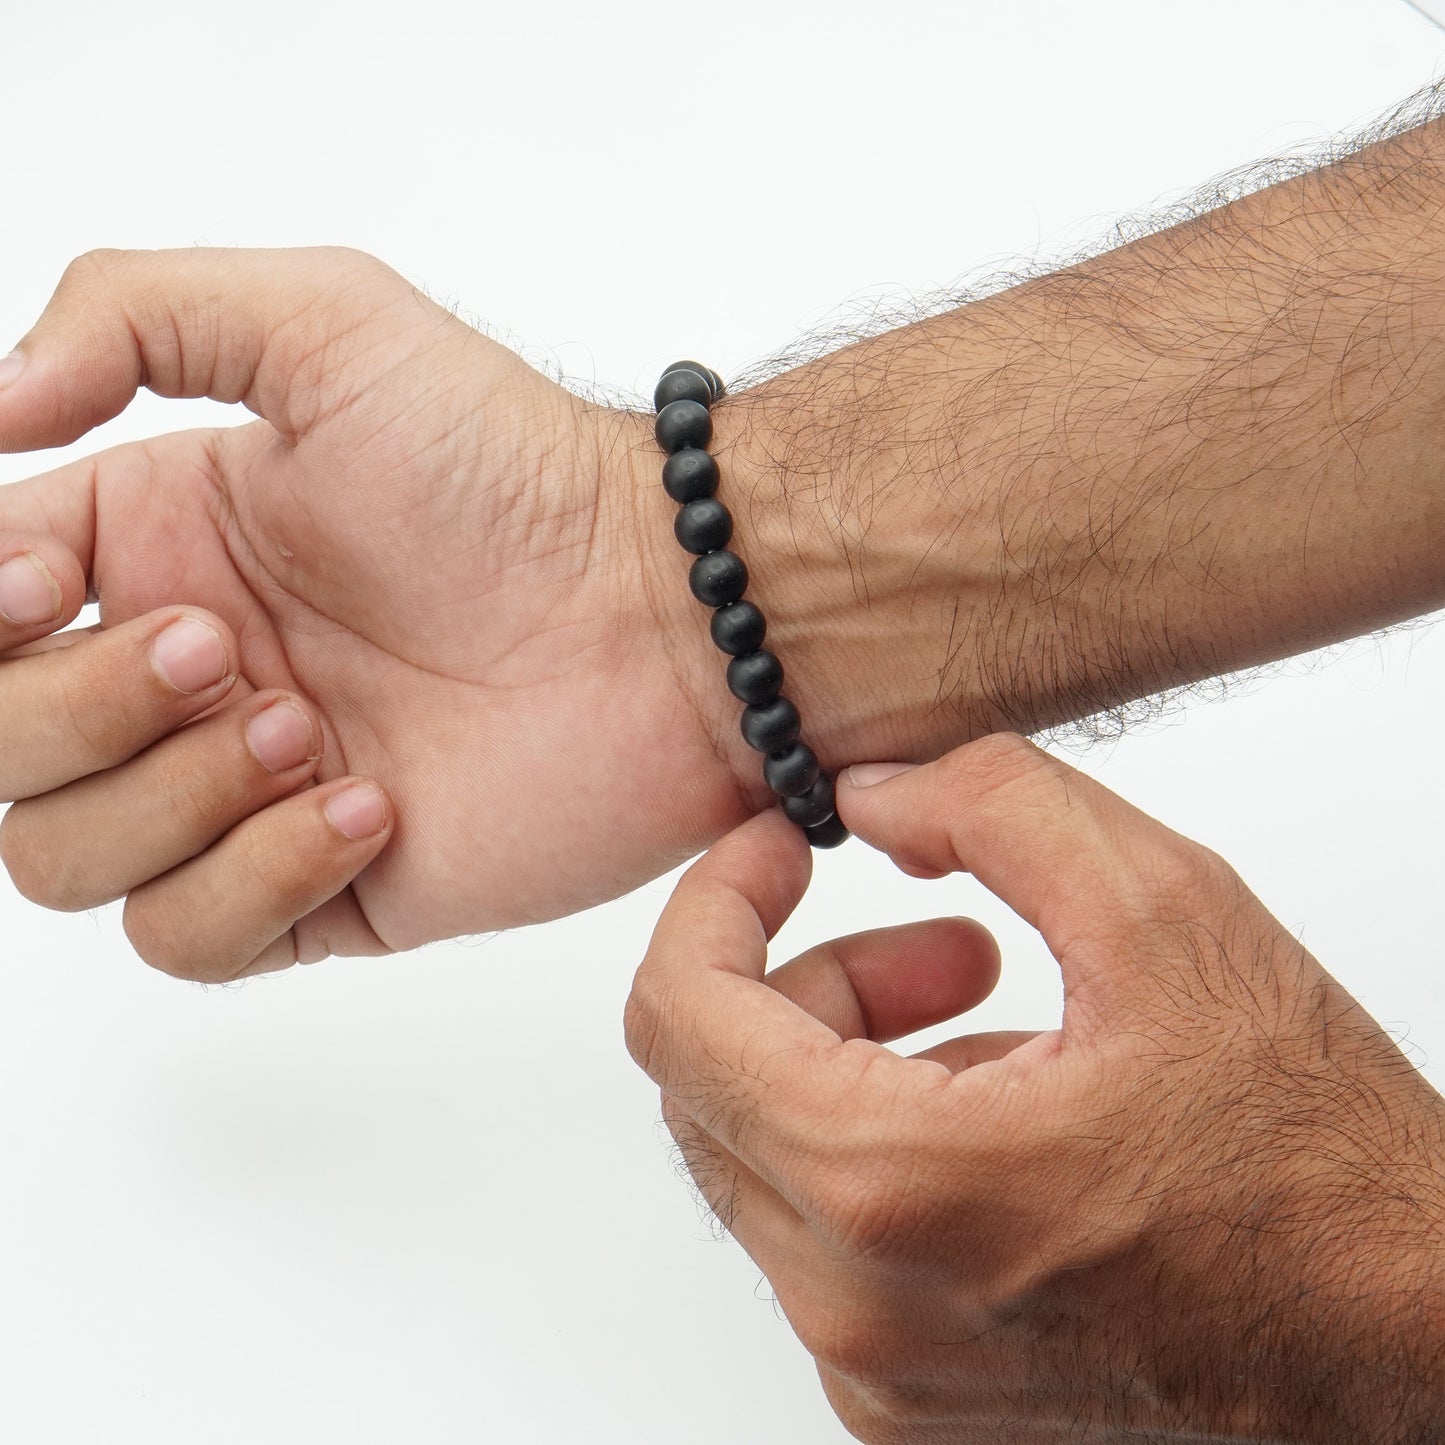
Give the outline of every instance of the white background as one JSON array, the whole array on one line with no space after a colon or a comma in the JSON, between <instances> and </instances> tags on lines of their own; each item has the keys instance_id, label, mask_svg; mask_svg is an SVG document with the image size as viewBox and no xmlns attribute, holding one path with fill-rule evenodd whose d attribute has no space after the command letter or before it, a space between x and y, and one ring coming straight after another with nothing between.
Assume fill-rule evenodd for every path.
<instances>
[{"instance_id":1,"label":"white background","mask_svg":"<svg viewBox=\"0 0 1445 1445\"><path fill-rule=\"evenodd\" d=\"M1070 250L1122 213L1180 194L1228 167L1364 122L1429 79L1445 56L1445 36L1402 0L1233 0L1189 7L1150 0L848 4L363 3L0 3L0 352L27 329L68 259L95 246L355 244L581 379L646 391L659 365L681 352L733 371L858 301L944 286L966 273ZM616 904L544 927L384 960L346 960L211 991L149 972L126 946L116 905L86 916L48 916L0 885L0 1438L49 1442L581 1442L803 1445L844 1439L758 1274L731 1243L716 1243L669 1166L651 1089L624 1056L618 1016L668 880ZM1445 638L1421 629L1306 665L1083 754L1082 765L1147 809L1226 853L1276 911L1445 1083L1445 960L1439 934ZM1058 1016L1057 974L1033 935L967 882L915 883L853 843L828 857L780 949L911 916L974 910L1004 939L1007 976L979 1027L1048 1026ZM221 409L143 398L91 445L199 423ZM50 457L0 459L0 481L54 464Z\"/></svg>"}]
</instances>

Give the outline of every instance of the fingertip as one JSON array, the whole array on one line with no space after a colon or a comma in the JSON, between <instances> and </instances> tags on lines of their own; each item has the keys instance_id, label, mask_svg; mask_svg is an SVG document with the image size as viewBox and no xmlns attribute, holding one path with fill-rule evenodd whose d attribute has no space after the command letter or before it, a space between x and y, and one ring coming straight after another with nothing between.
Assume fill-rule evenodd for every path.
<instances>
[{"instance_id":1,"label":"fingertip","mask_svg":"<svg viewBox=\"0 0 1445 1445\"><path fill-rule=\"evenodd\" d=\"M996 988L1001 974L1001 955L995 936L980 921L964 916L949 916L903 926L894 933L899 955L870 983L875 995L867 1001L870 1019L886 1011L894 1038L969 1012L986 1001Z\"/></svg>"},{"instance_id":2,"label":"fingertip","mask_svg":"<svg viewBox=\"0 0 1445 1445\"><path fill-rule=\"evenodd\" d=\"M914 863L902 857L893 856L892 861L898 870L911 877L924 881L936 881L951 876L950 872L925 865Z\"/></svg>"},{"instance_id":3,"label":"fingertip","mask_svg":"<svg viewBox=\"0 0 1445 1445\"><path fill-rule=\"evenodd\" d=\"M717 874L746 895L755 905L767 939L773 938L806 891L812 875L812 852L801 830L777 808L769 808L723 838L707 856L716 859Z\"/></svg>"},{"instance_id":4,"label":"fingertip","mask_svg":"<svg viewBox=\"0 0 1445 1445\"><path fill-rule=\"evenodd\" d=\"M871 787L914 769L920 765L910 762L865 762L851 765L840 774L838 781L845 789L854 794L866 788Z\"/></svg>"},{"instance_id":5,"label":"fingertip","mask_svg":"<svg viewBox=\"0 0 1445 1445\"><path fill-rule=\"evenodd\" d=\"M271 774L294 774L304 767L308 773L314 771L324 754L324 737L314 705L293 693L282 690L272 690L256 696L254 709L244 723L243 734L246 749Z\"/></svg>"},{"instance_id":6,"label":"fingertip","mask_svg":"<svg viewBox=\"0 0 1445 1445\"><path fill-rule=\"evenodd\" d=\"M858 832L854 820L863 821L870 817L880 805L890 801L895 797L898 785L895 780L908 778L920 765L909 762L867 762L852 765L838 774L835 784L835 797L838 816L851 831Z\"/></svg>"},{"instance_id":7,"label":"fingertip","mask_svg":"<svg viewBox=\"0 0 1445 1445\"><path fill-rule=\"evenodd\" d=\"M356 843L376 842L382 838L391 826L392 814L385 794L379 785L367 778L352 778L346 780L326 797L323 808L327 821L347 842Z\"/></svg>"},{"instance_id":8,"label":"fingertip","mask_svg":"<svg viewBox=\"0 0 1445 1445\"><path fill-rule=\"evenodd\" d=\"M864 1037L885 1044L973 1009L992 994L1000 974L1000 954L992 934L974 919L947 916L865 931L816 946L766 976L772 987L845 1039Z\"/></svg>"},{"instance_id":9,"label":"fingertip","mask_svg":"<svg viewBox=\"0 0 1445 1445\"><path fill-rule=\"evenodd\" d=\"M974 1003L981 1002L991 994L999 981L1002 969L1002 958L1000 946L993 932L979 920L966 915L954 915L940 921L951 931L958 954L969 957L980 990Z\"/></svg>"},{"instance_id":10,"label":"fingertip","mask_svg":"<svg viewBox=\"0 0 1445 1445\"><path fill-rule=\"evenodd\" d=\"M229 694L237 680L238 642L231 628L213 612L201 608L159 609L145 623L146 649L152 670L162 686L167 702L176 701L178 706L191 707L198 698L212 703Z\"/></svg>"},{"instance_id":11,"label":"fingertip","mask_svg":"<svg viewBox=\"0 0 1445 1445\"><path fill-rule=\"evenodd\" d=\"M0 394L20 379L26 365L27 358L21 349L17 348L0 359Z\"/></svg>"},{"instance_id":12,"label":"fingertip","mask_svg":"<svg viewBox=\"0 0 1445 1445\"><path fill-rule=\"evenodd\" d=\"M7 647L42 636L72 621L85 603L86 591L85 574L74 554L55 538L31 538L0 533L0 628L14 639L0 644Z\"/></svg>"},{"instance_id":13,"label":"fingertip","mask_svg":"<svg viewBox=\"0 0 1445 1445\"><path fill-rule=\"evenodd\" d=\"M811 850L800 830L775 807L756 815L721 838L686 870L662 915L654 941L699 930L714 938L727 934L741 950L748 935L756 943L759 926L764 940L771 940L804 895L812 874Z\"/></svg>"},{"instance_id":14,"label":"fingertip","mask_svg":"<svg viewBox=\"0 0 1445 1445\"><path fill-rule=\"evenodd\" d=\"M836 790L837 814L846 827L868 845L887 854L894 865L905 875L924 881L937 881L961 870L957 859L947 852L940 856L930 832L930 816L915 817L907 799L917 797L910 789L910 780L922 765L905 762L855 764L838 775Z\"/></svg>"}]
</instances>

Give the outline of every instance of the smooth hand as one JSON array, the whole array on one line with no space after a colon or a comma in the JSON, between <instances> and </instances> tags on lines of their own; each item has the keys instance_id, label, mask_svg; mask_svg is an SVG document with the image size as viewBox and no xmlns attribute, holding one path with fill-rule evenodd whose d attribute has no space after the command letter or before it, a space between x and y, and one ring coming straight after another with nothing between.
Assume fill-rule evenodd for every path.
<instances>
[{"instance_id":1,"label":"smooth hand","mask_svg":"<svg viewBox=\"0 0 1445 1445\"><path fill-rule=\"evenodd\" d=\"M664 1114L709 1204L765 1272L849 1430L879 1445L962 1445L1123 1440L1425 1445L1445 1414L1445 1106L1380 1029L1217 859L1016 737L992 737L869 787L839 783L840 816L856 833L922 877L967 870L1041 930L1063 971L1063 1025L1041 1034L969 1034L907 1059L882 1044L968 1009L991 990L999 964L993 941L974 923L939 920L832 941L764 976L768 940L799 901L809 873L808 849L777 816L749 821L688 871L661 919L628 1007L631 1052L663 1090Z\"/></svg>"},{"instance_id":2,"label":"smooth hand","mask_svg":"<svg viewBox=\"0 0 1445 1445\"><path fill-rule=\"evenodd\" d=\"M707 658L705 617L681 645L667 637L672 599L691 606L681 560L659 579L649 549L667 508L637 517L639 467L657 475L647 418L585 405L461 322L374 259L347 251L96 253L72 265L40 322L0 367L0 448L13 451L67 444L123 409L137 390L242 402L261 420L121 447L0 490L0 796L15 801L0 830L0 853L21 892L50 908L83 909L126 895L125 928L145 960L178 975L215 981L340 954L375 954L559 915L616 895L674 865L747 812L672 656ZM89 597L100 602L100 628L55 634Z\"/></svg>"}]
</instances>

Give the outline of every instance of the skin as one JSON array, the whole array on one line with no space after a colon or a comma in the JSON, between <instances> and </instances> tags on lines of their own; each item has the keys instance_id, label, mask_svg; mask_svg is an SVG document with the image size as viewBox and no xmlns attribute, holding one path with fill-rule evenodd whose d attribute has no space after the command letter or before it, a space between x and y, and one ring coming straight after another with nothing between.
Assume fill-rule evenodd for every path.
<instances>
[{"instance_id":1,"label":"skin","mask_svg":"<svg viewBox=\"0 0 1445 1445\"><path fill-rule=\"evenodd\" d=\"M1445 604L1445 122L1433 121L1108 253L795 367L723 404L723 469L758 598L812 743L829 767L873 759L931 760L977 735L1005 729L1032 734L1090 716L1108 734L1174 690L1382 628Z\"/></svg>"},{"instance_id":2,"label":"skin","mask_svg":"<svg viewBox=\"0 0 1445 1445\"><path fill-rule=\"evenodd\" d=\"M968 870L1043 933L1063 972L1063 1024L1042 1034L965 1034L909 1059L882 1045L972 1007L997 978L998 951L979 925L944 919L830 941L766 974L768 942L802 896L811 869L807 844L775 813L745 824L686 872L660 920L627 1006L627 1044L661 1090L666 1119L705 1198L763 1271L818 1369L831 1404L857 1438L882 1445L978 1445L1109 1440L1407 1445L1435 1440L1445 1396L1445 1106L1377 1025L1266 911L1223 862L1021 739L998 734L917 769L872 768L839 782L840 815L859 836L904 864L941 874Z\"/></svg>"},{"instance_id":3,"label":"skin","mask_svg":"<svg viewBox=\"0 0 1445 1445\"><path fill-rule=\"evenodd\" d=\"M145 961L185 978L216 979L552 918L619 894L677 865L770 802L686 579L647 417L585 405L424 298L376 260L347 251L253 252L95 253L71 265L47 311L0 370L0 448L67 444L124 407L138 389L243 402L259 419L250 426L162 436L0 490L0 562L30 553L50 567L55 616L0 630L0 798L16 799L0 827L0 857L22 893L45 906L77 910L125 895L126 930ZM742 553L812 745L830 771L867 757L925 760L1000 726L1034 731L1408 617L1445 602L1445 369L1438 355L1445 316L1445 127L1431 123L1065 271L797 367L718 406L715 439ZM202 619L223 639L229 682L183 697L157 677L147 650L165 622ZM286 697L309 719L304 761L278 775L260 766L244 739L249 715ZM359 778L381 790L381 831L351 841L326 822L326 800ZM90 594L101 602L101 631L53 637Z\"/></svg>"},{"instance_id":4,"label":"skin","mask_svg":"<svg viewBox=\"0 0 1445 1445\"><path fill-rule=\"evenodd\" d=\"M1433 121L1090 261L797 367L715 409L716 441L738 540L813 745L829 769L867 758L949 761L865 792L840 782L842 818L914 874L969 868L1045 931L1069 988L1063 1028L1036 1038L968 1038L923 1061L898 1061L881 1043L968 1007L989 988L998 961L977 928L955 921L839 941L761 983L766 941L807 881L804 846L773 814L747 823L690 875L664 920L628 1011L631 1047L659 1081L702 1186L772 1279L846 1424L870 1441L1140 1439L1426 1441L1440 1413L1440 1104L1369 1021L1219 863L1015 742L950 753L977 733L1044 728L1411 617L1445 602L1445 233L1445 127ZM625 891L680 862L769 804L684 579L647 417L586 406L435 306L374 259L342 252L193 252L85 256L0 372L0 448L65 445L123 408L137 390L244 402L256 422L131 445L0 490L0 567L31 556L27 622L0 622L1 858L24 895L69 910L124 896L126 929L145 961L184 978L221 979L553 917ZM154 639L183 617L210 628L220 682L180 692L155 670ZM247 722L297 707L295 765L268 770L247 742ZM101 604L98 631L58 634L89 595Z\"/></svg>"},{"instance_id":5,"label":"skin","mask_svg":"<svg viewBox=\"0 0 1445 1445\"><path fill-rule=\"evenodd\" d=\"M0 391L0 443L12 450L63 444L122 409L142 383L160 394L239 400L263 419L242 428L187 432L117 449L0 491L0 561L33 554L52 574L53 616L22 627L0 622L0 724L6 733L0 854L21 892L45 906L80 910L124 895L126 932L145 961L182 977L218 981L340 954L374 954L573 912L670 869L746 811L669 662L650 603L628 487L609 487L631 442L615 415L590 409L424 298L379 262L349 251L261 252L98 253L72 265ZM182 695L155 671L150 647L165 625L183 616L207 623L224 645L223 681ZM246 721L281 699L295 703L311 724L301 763L276 774L262 766L246 743ZM385 798L381 830L351 841L326 821L326 802L357 779L372 782ZM55 635L90 594L100 602L100 630ZM686 579L674 557L669 587Z\"/></svg>"}]
</instances>

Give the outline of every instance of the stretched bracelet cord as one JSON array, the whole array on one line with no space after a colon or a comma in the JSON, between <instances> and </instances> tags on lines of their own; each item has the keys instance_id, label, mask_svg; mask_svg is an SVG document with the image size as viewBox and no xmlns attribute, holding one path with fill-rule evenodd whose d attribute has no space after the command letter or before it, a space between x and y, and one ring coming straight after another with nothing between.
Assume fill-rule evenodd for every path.
<instances>
[{"instance_id":1,"label":"stretched bracelet cord","mask_svg":"<svg viewBox=\"0 0 1445 1445\"><path fill-rule=\"evenodd\" d=\"M711 408L726 392L717 373L695 361L679 361L666 368L654 391L655 437L667 456L662 473L663 487L679 507L673 530L680 545L695 557L688 576L691 589L697 600L714 609L710 631L715 645L730 658L726 672L728 689L744 704L739 726L746 744L764 755L762 767L766 784L780 797L783 810L816 848L832 848L850 836L836 814L833 782L802 738L798 708L781 693L785 673L777 656L763 648L767 625L761 610L744 599L749 577L744 561L728 547L734 529L731 513L715 496L720 476L717 462L707 449L712 441Z\"/></svg>"}]
</instances>

